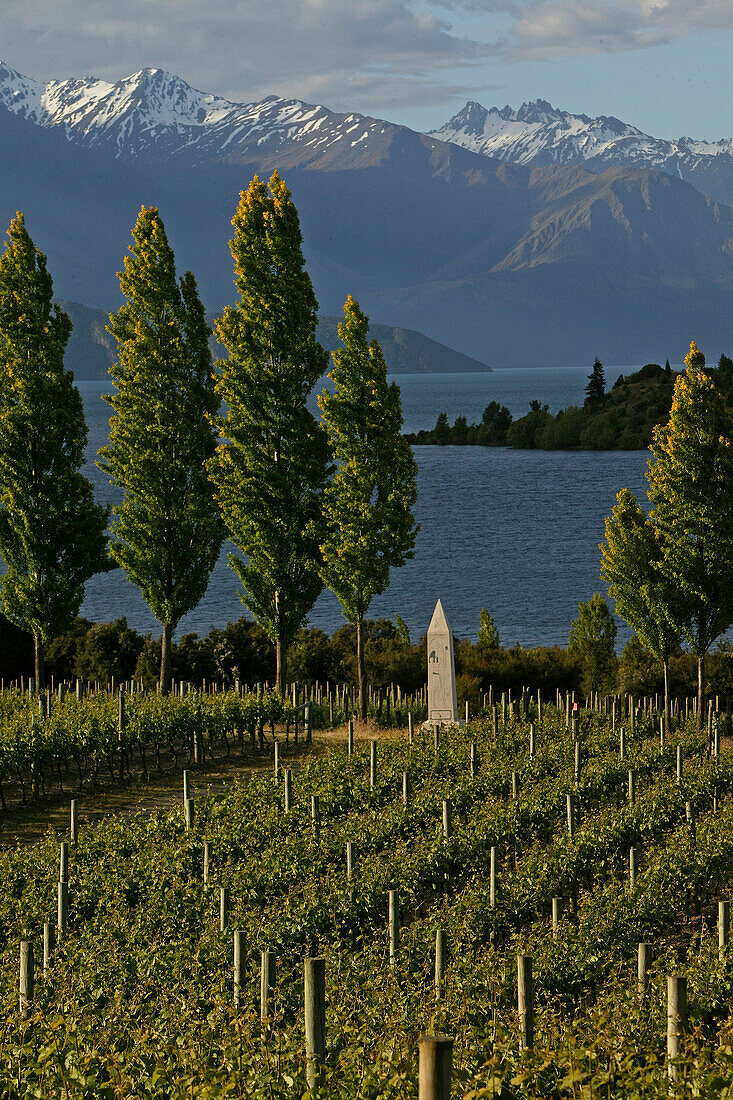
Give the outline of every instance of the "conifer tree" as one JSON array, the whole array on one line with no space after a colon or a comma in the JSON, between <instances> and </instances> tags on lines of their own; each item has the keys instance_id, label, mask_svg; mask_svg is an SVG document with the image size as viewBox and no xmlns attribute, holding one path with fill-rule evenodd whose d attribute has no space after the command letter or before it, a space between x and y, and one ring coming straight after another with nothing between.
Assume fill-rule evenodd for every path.
<instances>
[{"instance_id":1,"label":"conifer tree","mask_svg":"<svg viewBox=\"0 0 733 1100\"><path fill-rule=\"evenodd\" d=\"M256 176L242 197L232 223L235 231L231 244L239 301L217 321L217 336L229 354L220 364L218 394L227 407L217 453L209 468L228 533L239 553L228 557L242 584L241 599L276 646L276 687L284 693L287 673L287 649L324 586L319 576L323 491L330 472L326 434L306 406L307 397L327 366L327 354L316 340L317 302L305 266L297 211L283 181L274 173L267 186Z\"/></svg>"},{"instance_id":2,"label":"conifer tree","mask_svg":"<svg viewBox=\"0 0 733 1100\"><path fill-rule=\"evenodd\" d=\"M713 642L733 622L733 447L724 399L705 370L705 358L693 341L685 362L688 369L677 377L669 422L656 427L651 448L654 460L647 472L648 494L655 511L655 525L661 548L661 570L675 592L672 622L698 660L698 729L704 722L704 668L706 655Z\"/></svg>"},{"instance_id":3,"label":"conifer tree","mask_svg":"<svg viewBox=\"0 0 733 1100\"><path fill-rule=\"evenodd\" d=\"M412 556L417 529L412 512L417 496L417 467L411 448L401 434L402 418L400 390L396 383L387 384L387 368L378 342L367 343L368 319L360 310L357 302L349 295L344 308L344 318L337 330L344 347L333 352L333 366L329 376L334 383L334 393L322 392L318 399L337 466L333 482L327 489L324 510L327 531L323 544L322 578L340 600L347 621L354 625L356 633L360 718L367 718L367 688L362 626L372 598L388 588L390 569L401 565Z\"/></svg>"},{"instance_id":4,"label":"conifer tree","mask_svg":"<svg viewBox=\"0 0 733 1100\"><path fill-rule=\"evenodd\" d=\"M213 421L218 409L208 339L210 332L192 273L177 279L174 256L157 208L142 208L133 231L134 240L118 278L127 302L110 319L109 330L118 342L118 361L109 370L117 392L106 398L113 410L109 444L101 450L99 464L123 494L122 503L115 507L111 553L139 590L162 626L160 689L165 695L170 689L172 632L184 614L197 606L205 592L223 540L223 529L206 467L217 446Z\"/></svg>"},{"instance_id":5,"label":"conifer tree","mask_svg":"<svg viewBox=\"0 0 733 1100\"><path fill-rule=\"evenodd\" d=\"M596 356L592 372L588 377L588 383L585 390L587 397L586 404L593 406L597 406L603 403L605 396L605 376L602 363Z\"/></svg>"},{"instance_id":6,"label":"conifer tree","mask_svg":"<svg viewBox=\"0 0 733 1100\"><path fill-rule=\"evenodd\" d=\"M91 483L82 473L87 432L82 401L71 372L64 368L64 352L72 329L69 317L52 302L53 288L45 256L35 248L20 212L10 225L4 254L0 258L0 553L8 569L1 581L4 612L12 622L33 634L35 646L35 677L39 691L45 686L44 647L51 637L67 628L81 607L86 580L107 567L106 546L107 509L95 503Z\"/></svg>"},{"instance_id":7,"label":"conifer tree","mask_svg":"<svg viewBox=\"0 0 733 1100\"><path fill-rule=\"evenodd\" d=\"M605 523L606 543L601 545L602 556L601 575L609 586L609 594L615 600L617 614L629 624L645 648L663 665L665 704L664 712L665 733L670 731L670 701L669 668L670 657L679 647L679 635L674 626L674 608L676 589L665 576L662 567L662 550L655 527L655 512L646 515L629 489L622 489L617 496L617 503Z\"/></svg>"}]
</instances>

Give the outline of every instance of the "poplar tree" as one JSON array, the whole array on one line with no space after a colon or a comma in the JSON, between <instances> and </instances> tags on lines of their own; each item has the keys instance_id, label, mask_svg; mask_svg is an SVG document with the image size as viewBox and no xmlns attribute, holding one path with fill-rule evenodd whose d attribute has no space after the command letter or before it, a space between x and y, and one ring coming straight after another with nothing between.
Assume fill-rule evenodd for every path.
<instances>
[{"instance_id":1,"label":"poplar tree","mask_svg":"<svg viewBox=\"0 0 733 1100\"><path fill-rule=\"evenodd\" d=\"M243 586L239 596L274 644L276 653L276 688L284 694L287 674L287 650L323 588L319 573L323 492L330 472L326 434L307 407L307 397L327 366L327 355L316 339L317 303L304 261L298 215L287 188L276 171L266 186L257 176L242 195L232 223L235 231L231 244L239 301L226 309L216 326L217 337L229 354L219 365L218 394L228 410L220 425L221 441L210 469L227 532L238 552L228 557Z\"/></svg>"},{"instance_id":2,"label":"poplar tree","mask_svg":"<svg viewBox=\"0 0 733 1100\"><path fill-rule=\"evenodd\" d=\"M646 515L629 489L622 489L617 496L617 502L605 523L606 542L601 545L602 558L601 575L609 586L609 593L615 602L617 614L629 624L645 648L662 664L664 680L664 722L666 735L670 730L670 700L669 667L670 657L679 647L679 635L674 625L676 591L662 570L662 548L655 526L655 512Z\"/></svg>"},{"instance_id":3,"label":"poplar tree","mask_svg":"<svg viewBox=\"0 0 733 1100\"><path fill-rule=\"evenodd\" d=\"M45 256L36 249L20 212L10 225L4 253L0 259L0 552L7 568L1 583L4 613L16 625L33 634L35 649L35 677L38 691L45 687L44 648L51 637L65 630L79 612L87 579L107 567L106 548L107 509L95 503L91 483L81 472L87 435L83 404L71 372L64 367L64 353L72 328L68 315L52 303L53 287Z\"/></svg>"},{"instance_id":4,"label":"poplar tree","mask_svg":"<svg viewBox=\"0 0 733 1100\"><path fill-rule=\"evenodd\" d=\"M673 626L689 645L698 662L698 730L702 729L704 718L704 671L706 654L717 637L733 622L733 447L724 399L704 370L705 359L693 341L685 362L688 369L677 377L669 422L655 428L651 448L654 460L647 472L648 494L655 510L655 524L661 548L661 570L675 593L672 615Z\"/></svg>"},{"instance_id":5,"label":"poplar tree","mask_svg":"<svg viewBox=\"0 0 733 1100\"><path fill-rule=\"evenodd\" d=\"M133 243L118 276L126 301L107 326L118 342L118 360L109 370L117 392L105 398L112 407L109 444L100 451L99 465L122 492L122 502L115 507L111 551L162 626L159 690L165 694L170 690L172 633L184 614L197 606L205 592L223 540L223 531L206 465L216 449L214 418L218 409L208 340L210 332L192 273L177 280L174 255L157 208L142 208L133 231Z\"/></svg>"},{"instance_id":6,"label":"poplar tree","mask_svg":"<svg viewBox=\"0 0 733 1100\"><path fill-rule=\"evenodd\" d=\"M337 328L343 347L333 352L333 366L329 376L334 384L334 393L324 391L318 398L337 467L333 481L326 491L324 508L325 526L322 577L339 599L347 621L355 626L359 688L359 715L364 720L367 715L367 691L363 636L364 618L374 596L387 590L390 571L412 557L417 528L412 512L417 496L417 467L411 448L401 434L402 424L401 396L397 383L387 383L387 368L378 342L367 343L368 319L360 310L357 302L349 295L344 308L344 319Z\"/></svg>"}]
</instances>

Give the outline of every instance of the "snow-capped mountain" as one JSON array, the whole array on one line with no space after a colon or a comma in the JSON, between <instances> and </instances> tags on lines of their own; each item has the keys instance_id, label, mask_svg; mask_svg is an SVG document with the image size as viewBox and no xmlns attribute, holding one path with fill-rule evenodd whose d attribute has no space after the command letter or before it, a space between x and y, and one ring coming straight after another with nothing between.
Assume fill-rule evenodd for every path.
<instances>
[{"instance_id":1,"label":"snow-capped mountain","mask_svg":"<svg viewBox=\"0 0 733 1100\"><path fill-rule=\"evenodd\" d=\"M333 148L356 155L394 128L390 124L356 114L343 115L332 112L322 106L270 96L257 103L240 104L194 89L182 79L160 69L145 69L114 83L91 78L77 78L41 83L22 75L0 61L0 105L41 127L61 129L72 142L112 153L118 157L184 156L190 162L240 157L254 150L271 154L285 147L300 146L302 154L321 157Z\"/></svg>"},{"instance_id":2,"label":"snow-capped mountain","mask_svg":"<svg viewBox=\"0 0 733 1100\"><path fill-rule=\"evenodd\" d=\"M118 272L141 204L159 206L181 270L193 270L208 308L218 311L234 295L229 238L238 194L255 175L281 170L298 206L308 267L323 314L339 316L347 293L353 293L374 322L413 329L484 362L520 365L592 361L596 353L609 362L638 363L683 355L693 335L711 358L733 349L733 208L712 201L674 172L647 167L656 144L620 122L563 116L542 102L502 114L472 107L450 135L426 136L402 126L271 96L258 104L237 104L199 91L161 70L144 70L115 84L87 78L38 83L0 65L0 229L21 208L36 244L47 254L57 295L107 311L119 302ZM514 163L440 138L487 139L492 129L535 136L523 150L530 163ZM732 154L699 152L708 182L733 188ZM542 134L574 139L576 160L548 154L548 165L538 164ZM597 150L614 144L627 150L622 165L605 164Z\"/></svg>"},{"instance_id":3,"label":"snow-capped mountain","mask_svg":"<svg viewBox=\"0 0 733 1100\"><path fill-rule=\"evenodd\" d=\"M655 168L687 180L716 199L733 202L733 138L709 143L684 136L671 141L656 138L612 116L593 118L583 114L577 115L557 109L544 100L535 100L515 110L510 107L488 109L475 102L468 102L463 109L440 128L430 132L432 136L484 155L515 163L530 165L581 165L592 171L602 171L612 166L632 165L644 168Z\"/></svg>"}]
</instances>

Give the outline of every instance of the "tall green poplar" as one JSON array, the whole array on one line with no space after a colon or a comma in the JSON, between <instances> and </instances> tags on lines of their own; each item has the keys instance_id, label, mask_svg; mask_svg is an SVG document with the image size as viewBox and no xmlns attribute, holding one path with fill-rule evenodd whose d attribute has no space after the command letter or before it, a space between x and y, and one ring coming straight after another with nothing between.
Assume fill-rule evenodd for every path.
<instances>
[{"instance_id":1,"label":"tall green poplar","mask_svg":"<svg viewBox=\"0 0 733 1100\"><path fill-rule=\"evenodd\" d=\"M45 686L44 647L51 637L65 629L79 612L87 579L107 567L106 548L107 509L95 503L91 484L81 472L87 435L83 404L71 372L64 368L64 352L72 329L69 317L52 302L53 287L45 256L35 248L20 213L10 225L4 253L0 259L0 553L8 569L1 581L4 612L12 622L33 634L35 645L35 677L39 690Z\"/></svg>"},{"instance_id":2,"label":"tall green poplar","mask_svg":"<svg viewBox=\"0 0 733 1100\"><path fill-rule=\"evenodd\" d=\"M643 645L663 666L665 703L664 712L665 733L670 733L670 715L669 661L679 646L679 634L674 625L676 590L664 574L662 567L662 548L655 525L656 513L646 515L629 489L622 489L617 496L617 502L605 523L606 542L600 546L602 554L601 575L609 586L609 594L615 600L617 614L629 624Z\"/></svg>"},{"instance_id":3,"label":"tall green poplar","mask_svg":"<svg viewBox=\"0 0 733 1100\"><path fill-rule=\"evenodd\" d=\"M235 231L231 244L239 301L225 310L215 329L229 356L219 364L218 394L228 410L221 424L221 442L210 468L227 531L238 552L228 557L242 584L241 599L276 646L276 688L285 692L288 648L323 587L319 574L323 492L330 471L326 434L306 406L307 397L327 366L327 355L316 339L317 303L304 262L298 215L286 186L276 172L266 186L257 176L242 197L232 223Z\"/></svg>"},{"instance_id":4,"label":"tall green poplar","mask_svg":"<svg viewBox=\"0 0 733 1100\"><path fill-rule=\"evenodd\" d=\"M647 472L649 497L655 509L655 524L661 548L661 571L674 590L673 625L689 645L698 662L698 730L704 722L704 666L708 649L733 620L733 448L730 436L730 425L723 398L704 369L705 359L693 341L686 360L687 370L676 378L671 414L667 424L656 426L651 447L654 460Z\"/></svg>"},{"instance_id":5,"label":"tall green poplar","mask_svg":"<svg viewBox=\"0 0 733 1100\"><path fill-rule=\"evenodd\" d=\"M117 340L118 360L109 370L117 392L105 398L112 407L109 444L100 451L99 465L122 492L122 503L115 506L111 553L139 590L162 626L160 689L165 694L170 689L172 632L184 614L197 606L205 592L223 540L223 529L206 467L216 448L214 419L218 409L208 340L210 332L192 273L177 280L174 255L157 208L142 208L133 231L134 240L118 278L127 302L110 319L109 330Z\"/></svg>"},{"instance_id":6,"label":"tall green poplar","mask_svg":"<svg viewBox=\"0 0 733 1100\"><path fill-rule=\"evenodd\" d=\"M324 508L325 524L322 577L339 599L346 618L356 631L360 717L367 718L367 690L362 625L373 597L387 590L391 570L412 557L417 529L412 511L417 497L417 467L411 448L402 435L401 395L397 383L387 383L387 368L378 342L367 343L368 319L360 310L357 302L349 295L344 308L344 318L337 330L344 347L333 352L333 365L330 376L334 384L334 393L322 392L318 399L337 466L333 481L326 491Z\"/></svg>"}]
</instances>

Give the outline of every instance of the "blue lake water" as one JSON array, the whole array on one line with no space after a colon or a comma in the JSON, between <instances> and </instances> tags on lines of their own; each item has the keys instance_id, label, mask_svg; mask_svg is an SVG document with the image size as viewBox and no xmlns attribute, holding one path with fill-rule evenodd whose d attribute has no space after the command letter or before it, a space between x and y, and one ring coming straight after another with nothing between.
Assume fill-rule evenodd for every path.
<instances>
[{"instance_id":1,"label":"blue lake water","mask_svg":"<svg viewBox=\"0 0 733 1100\"><path fill-rule=\"evenodd\" d=\"M625 486L643 497L648 452L548 452L511 450L506 448L416 447L420 486L416 512L420 527L414 559L394 573L389 590L373 602L369 615L392 618L401 614L415 639L425 632L438 596L457 636L475 637L482 606L492 611L503 644L543 645L567 643L569 626L580 602L604 587L599 579L599 543L618 489ZM491 399L507 405L515 416L524 414L534 397L554 410L583 400L588 367L503 370L485 374L394 375L401 388L406 432L433 426L440 411L446 411L451 422L461 413L474 423ZM81 614L94 621L106 621L124 614L135 629L159 633L159 628L138 592L119 570L90 580ZM202 604L182 620L177 634L193 631L202 634L245 613L238 594L238 581L221 554ZM97 449L106 441L110 408L100 399L105 389L99 382L79 382L89 426L88 471L100 499L114 500L107 478L93 464ZM330 632L344 623L339 604L331 593L323 593L314 608L309 623ZM608 383L636 368L622 366L605 370Z\"/></svg>"}]
</instances>

